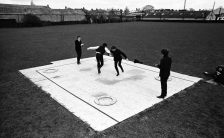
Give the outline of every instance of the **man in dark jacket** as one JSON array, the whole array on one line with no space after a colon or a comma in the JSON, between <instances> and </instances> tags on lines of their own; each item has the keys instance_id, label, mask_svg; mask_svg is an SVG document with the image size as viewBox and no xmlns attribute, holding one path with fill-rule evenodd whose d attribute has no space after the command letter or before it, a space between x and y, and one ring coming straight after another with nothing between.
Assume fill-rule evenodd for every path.
<instances>
[{"instance_id":1,"label":"man in dark jacket","mask_svg":"<svg viewBox=\"0 0 224 138\"><path fill-rule=\"evenodd\" d=\"M214 77L214 79L215 81L224 85L224 65L220 65L216 67L216 71Z\"/></svg>"},{"instance_id":2,"label":"man in dark jacket","mask_svg":"<svg viewBox=\"0 0 224 138\"><path fill-rule=\"evenodd\" d=\"M122 72L124 72L123 68L121 64L122 60L122 55L126 60L127 58L127 57L122 51L118 49L114 46L112 46L110 51L112 54L114 58L114 64L117 74L116 76L119 76L119 71L117 65L121 68Z\"/></svg>"},{"instance_id":3,"label":"man in dark jacket","mask_svg":"<svg viewBox=\"0 0 224 138\"><path fill-rule=\"evenodd\" d=\"M103 67L104 63L104 61L103 56L105 52L109 54L110 54L110 52L108 48L107 49L107 44L105 43L101 44L103 45L91 47L87 48L87 50L95 50L96 52L96 56L97 64L98 74L102 73L101 72L101 67Z\"/></svg>"},{"instance_id":4,"label":"man in dark jacket","mask_svg":"<svg viewBox=\"0 0 224 138\"><path fill-rule=\"evenodd\" d=\"M81 37L79 36L77 36L77 40L75 42L75 47L77 55L77 64L80 64L80 61L82 53L82 46L84 45L81 40Z\"/></svg>"},{"instance_id":5,"label":"man in dark jacket","mask_svg":"<svg viewBox=\"0 0 224 138\"><path fill-rule=\"evenodd\" d=\"M156 98L165 98L167 95L167 81L170 75L171 66L172 62L172 59L168 56L169 52L167 49L162 49L161 52L163 54L163 58L160 60L160 64L159 65L155 65L160 69L160 75L159 73L161 83L161 87L162 91L161 95Z\"/></svg>"},{"instance_id":6,"label":"man in dark jacket","mask_svg":"<svg viewBox=\"0 0 224 138\"><path fill-rule=\"evenodd\" d=\"M214 79L215 82L219 83L224 85L224 65L219 65L216 67L216 71L214 72L209 72L211 73L207 72L204 72L204 76L205 75Z\"/></svg>"}]
</instances>

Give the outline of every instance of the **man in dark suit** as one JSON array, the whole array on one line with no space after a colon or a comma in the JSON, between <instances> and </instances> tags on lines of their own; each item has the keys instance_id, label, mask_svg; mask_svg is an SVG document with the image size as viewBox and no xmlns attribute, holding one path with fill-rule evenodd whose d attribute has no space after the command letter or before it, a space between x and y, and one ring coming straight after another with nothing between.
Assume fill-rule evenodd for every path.
<instances>
[{"instance_id":1,"label":"man in dark suit","mask_svg":"<svg viewBox=\"0 0 224 138\"><path fill-rule=\"evenodd\" d=\"M212 78L215 82L219 83L224 85L224 65L219 65L216 67L216 71L214 72L209 72L211 73L207 72L204 72L204 76L205 75Z\"/></svg>"},{"instance_id":2,"label":"man in dark suit","mask_svg":"<svg viewBox=\"0 0 224 138\"><path fill-rule=\"evenodd\" d=\"M112 54L114 58L114 64L117 74L116 76L119 76L119 71L117 65L119 66L122 71L123 72L124 72L123 68L121 64L122 60L122 56L127 60L128 60L126 54L121 51L122 50L117 49L117 47L113 46L112 46L110 51Z\"/></svg>"},{"instance_id":3,"label":"man in dark suit","mask_svg":"<svg viewBox=\"0 0 224 138\"><path fill-rule=\"evenodd\" d=\"M97 64L98 74L102 73L101 72L101 67L103 67L104 63L104 61L103 56L105 52L109 54L110 54L110 52L108 48L107 49L107 45L108 44L104 43L103 44L99 46L95 46L87 48L87 50L95 50L96 52L96 56Z\"/></svg>"},{"instance_id":4,"label":"man in dark suit","mask_svg":"<svg viewBox=\"0 0 224 138\"><path fill-rule=\"evenodd\" d=\"M79 36L77 36L77 40L75 42L75 47L77 55L77 64L80 64L80 61L82 53L82 46L84 45L81 40L81 37Z\"/></svg>"},{"instance_id":5,"label":"man in dark suit","mask_svg":"<svg viewBox=\"0 0 224 138\"><path fill-rule=\"evenodd\" d=\"M163 54L163 58L160 60L160 64L156 65L160 70L160 75L159 73L161 83L161 87L162 91L160 96L156 97L159 98L165 98L167 95L167 81L170 75L170 73L172 61L171 57L169 57L169 51L166 49L162 49L161 52Z\"/></svg>"}]
</instances>

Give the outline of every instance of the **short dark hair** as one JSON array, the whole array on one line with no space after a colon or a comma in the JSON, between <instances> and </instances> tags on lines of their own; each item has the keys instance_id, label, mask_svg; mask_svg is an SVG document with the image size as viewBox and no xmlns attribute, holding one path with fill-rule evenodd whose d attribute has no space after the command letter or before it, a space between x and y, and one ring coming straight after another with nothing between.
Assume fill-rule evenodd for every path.
<instances>
[{"instance_id":1,"label":"short dark hair","mask_svg":"<svg viewBox=\"0 0 224 138\"><path fill-rule=\"evenodd\" d=\"M77 36L77 38L80 38L82 36Z\"/></svg>"},{"instance_id":2,"label":"short dark hair","mask_svg":"<svg viewBox=\"0 0 224 138\"><path fill-rule=\"evenodd\" d=\"M103 46L106 47L107 47L107 43L103 43Z\"/></svg>"},{"instance_id":3,"label":"short dark hair","mask_svg":"<svg viewBox=\"0 0 224 138\"><path fill-rule=\"evenodd\" d=\"M116 46L112 46L111 49L117 49Z\"/></svg>"},{"instance_id":4,"label":"short dark hair","mask_svg":"<svg viewBox=\"0 0 224 138\"><path fill-rule=\"evenodd\" d=\"M167 56L169 54L169 50L167 49L162 49L161 52L164 56Z\"/></svg>"}]
</instances>

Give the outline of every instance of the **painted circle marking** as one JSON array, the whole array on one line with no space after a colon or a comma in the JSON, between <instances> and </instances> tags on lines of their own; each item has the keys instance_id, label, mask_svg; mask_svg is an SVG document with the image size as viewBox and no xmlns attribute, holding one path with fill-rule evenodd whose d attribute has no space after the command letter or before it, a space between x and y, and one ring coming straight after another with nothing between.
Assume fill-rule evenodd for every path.
<instances>
[{"instance_id":1,"label":"painted circle marking","mask_svg":"<svg viewBox=\"0 0 224 138\"><path fill-rule=\"evenodd\" d=\"M109 106L114 104L118 101L113 97L109 96L99 96L101 97L97 97L94 101L97 105L104 106Z\"/></svg>"}]
</instances>

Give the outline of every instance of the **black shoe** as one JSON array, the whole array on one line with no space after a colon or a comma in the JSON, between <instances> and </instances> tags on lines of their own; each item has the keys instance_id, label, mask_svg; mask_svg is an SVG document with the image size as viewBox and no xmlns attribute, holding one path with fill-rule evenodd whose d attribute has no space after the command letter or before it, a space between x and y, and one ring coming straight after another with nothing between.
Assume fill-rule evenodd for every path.
<instances>
[{"instance_id":1,"label":"black shoe","mask_svg":"<svg viewBox=\"0 0 224 138\"><path fill-rule=\"evenodd\" d=\"M78 62L77 62L78 65L82 63Z\"/></svg>"},{"instance_id":2,"label":"black shoe","mask_svg":"<svg viewBox=\"0 0 224 138\"><path fill-rule=\"evenodd\" d=\"M161 98L164 99L166 97L164 96L157 96L157 98Z\"/></svg>"},{"instance_id":3,"label":"black shoe","mask_svg":"<svg viewBox=\"0 0 224 138\"><path fill-rule=\"evenodd\" d=\"M119 76L119 72L118 74L115 76Z\"/></svg>"},{"instance_id":4,"label":"black shoe","mask_svg":"<svg viewBox=\"0 0 224 138\"><path fill-rule=\"evenodd\" d=\"M98 70L98 74L102 73L100 72L102 71Z\"/></svg>"}]
</instances>

